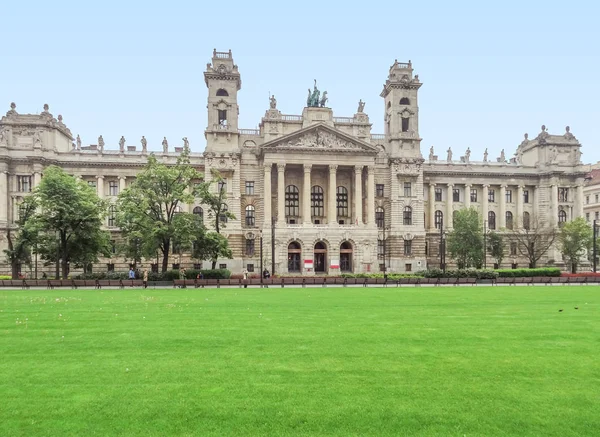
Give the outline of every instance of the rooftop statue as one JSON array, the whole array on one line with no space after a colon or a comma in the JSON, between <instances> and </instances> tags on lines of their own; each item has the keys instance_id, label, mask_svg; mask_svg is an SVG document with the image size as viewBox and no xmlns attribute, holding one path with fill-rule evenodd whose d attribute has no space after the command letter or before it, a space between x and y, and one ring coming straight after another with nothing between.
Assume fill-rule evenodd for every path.
<instances>
[{"instance_id":1,"label":"rooftop statue","mask_svg":"<svg viewBox=\"0 0 600 437\"><path fill-rule=\"evenodd\" d=\"M325 105L328 99L327 95L327 91L324 91L323 94L322 98L320 102L320 107L325 107Z\"/></svg>"},{"instance_id":2,"label":"rooftop statue","mask_svg":"<svg viewBox=\"0 0 600 437\"><path fill-rule=\"evenodd\" d=\"M358 105L358 113L362 113L364 110L365 102L362 101L362 99L360 99Z\"/></svg>"},{"instance_id":3,"label":"rooftop statue","mask_svg":"<svg viewBox=\"0 0 600 437\"><path fill-rule=\"evenodd\" d=\"M320 92L317 87L316 83L316 79L314 79L314 88L312 92L311 92L309 88L308 92L307 105L309 107L319 107L320 101Z\"/></svg>"},{"instance_id":4,"label":"rooftop statue","mask_svg":"<svg viewBox=\"0 0 600 437\"><path fill-rule=\"evenodd\" d=\"M276 109L277 101L274 95L273 94L270 98L270 109ZM310 93L310 90L309 91Z\"/></svg>"}]
</instances>

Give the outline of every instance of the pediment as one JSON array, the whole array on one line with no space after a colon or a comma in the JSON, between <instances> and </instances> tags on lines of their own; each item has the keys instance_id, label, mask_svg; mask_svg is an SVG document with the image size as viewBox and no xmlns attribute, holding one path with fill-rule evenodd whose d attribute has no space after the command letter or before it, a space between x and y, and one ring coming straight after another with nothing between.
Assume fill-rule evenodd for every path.
<instances>
[{"instance_id":1,"label":"pediment","mask_svg":"<svg viewBox=\"0 0 600 437\"><path fill-rule=\"evenodd\" d=\"M377 154L378 151L376 147L336 129L323 124L317 124L265 143L260 147L264 151L298 151L316 153L323 152L371 154Z\"/></svg>"}]
</instances>

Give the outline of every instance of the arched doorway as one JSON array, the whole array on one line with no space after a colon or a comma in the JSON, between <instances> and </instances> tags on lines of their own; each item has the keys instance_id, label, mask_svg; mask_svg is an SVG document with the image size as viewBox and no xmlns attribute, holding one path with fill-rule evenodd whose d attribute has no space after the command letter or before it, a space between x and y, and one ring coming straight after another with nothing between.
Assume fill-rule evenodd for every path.
<instances>
[{"instance_id":1,"label":"arched doorway","mask_svg":"<svg viewBox=\"0 0 600 437\"><path fill-rule=\"evenodd\" d=\"M340 268L341 272L352 272L353 269L352 264L352 257L353 251L352 246L347 240L341 244L340 249Z\"/></svg>"},{"instance_id":2,"label":"arched doorway","mask_svg":"<svg viewBox=\"0 0 600 437\"><path fill-rule=\"evenodd\" d=\"M314 247L314 269L315 273L326 273L327 269L327 249L325 243L321 242L317 242Z\"/></svg>"},{"instance_id":3,"label":"arched doorway","mask_svg":"<svg viewBox=\"0 0 600 437\"><path fill-rule=\"evenodd\" d=\"M288 249L288 272L301 272L301 246L298 242L294 241L289 244Z\"/></svg>"}]
</instances>

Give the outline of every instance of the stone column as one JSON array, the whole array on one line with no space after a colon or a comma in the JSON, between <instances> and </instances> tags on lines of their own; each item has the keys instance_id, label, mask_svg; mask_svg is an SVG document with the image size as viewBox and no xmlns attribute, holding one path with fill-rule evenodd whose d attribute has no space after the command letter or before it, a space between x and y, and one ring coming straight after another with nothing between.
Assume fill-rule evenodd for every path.
<instances>
[{"instance_id":1,"label":"stone column","mask_svg":"<svg viewBox=\"0 0 600 437\"><path fill-rule=\"evenodd\" d=\"M124 176L120 176L119 179L119 194L125 190L126 188L126 177Z\"/></svg>"},{"instance_id":2,"label":"stone column","mask_svg":"<svg viewBox=\"0 0 600 437\"><path fill-rule=\"evenodd\" d=\"M100 198L104 198L105 197L104 184L104 176L97 176L97 194Z\"/></svg>"},{"instance_id":3,"label":"stone column","mask_svg":"<svg viewBox=\"0 0 600 437\"><path fill-rule=\"evenodd\" d=\"M471 207L471 189L472 185L470 184L466 184L465 187L465 201L464 199L465 208L468 209Z\"/></svg>"},{"instance_id":4,"label":"stone column","mask_svg":"<svg viewBox=\"0 0 600 437\"><path fill-rule=\"evenodd\" d=\"M375 195L374 170L374 166L371 165L367 167L368 172L367 177L367 211L368 213L367 218L367 225L375 225Z\"/></svg>"},{"instance_id":5,"label":"stone column","mask_svg":"<svg viewBox=\"0 0 600 437\"><path fill-rule=\"evenodd\" d=\"M271 167L273 167L269 164L264 166L263 191L263 200L264 204L263 209L263 227L267 227L271 225L272 209L271 181Z\"/></svg>"},{"instance_id":6,"label":"stone column","mask_svg":"<svg viewBox=\"0 0 600 437\"><path fill-rule=\"evenodd\" d=\"M12 215L12 223L16 223L18 220L18 205L17 196L13 195L11 197L11 203L12 211L11 209Z\"/></svg>"},{"instance_id":7,"label":"stone column","mask_svg":"<svg viewBox=\"0 0 600 437\"><path fill-rule=\"evenodd\" d=\"M576 194L576 205L575 218L580 217L584 217L584 199L583 186L582 184L578 184L576 188L577 193Z\"/></svg>"},{"instance_id":8,"label":"stone column","mask_svg":"<svg viewBox=\"0 0 600 437\"><path fill-rule=\"evenodd\" d=\"M33 177L33 188L37 187L40 184L41 180L41 173L39 172L34 172Z\"/></svg>"},{"instance_id":9,"label":"stone column","mask_svg":"<svg viewBox=\"0 0 600 437\"><path fill-rule=\"evenodd\" d=\"M498 224L498 229L502 229L506 227L506 190L507 186L506 184L502 184L500 188L500 198L499 200L500 208Z\"/></svg>"},{"instance_id":10,"label":"stone column","mask_svg":"<svg viewBox=\"0 0 600 437\"><path fill-rule=\"evenodd\" d=\"M8 180L9 180L7 171L0 171L0 223L6 224L8 220L8 209L9 205L8 198Z\"/></svg>"},{"instance_id":11,"label":"stone column","mask_svg":"<svg viewBox=\"0 0 600 437\"><path fill-rule=\"evenodd\" d=\"M435 207L434 203L435 199L435 190L436 184L434 183L430 183L429 186L429 205L428 203L429 209L429 228L432 232L435 228L435 221L434 217L435 211Z\"/></svg>"},{"instance_id":12,"label":"stone column","mask_svg":"<svg viewBox=\"0 0 600 437\"><path fill-rule=\"evenodd\" d=\"M303 187L302 206L303 214L302 212L303 220L303 224L312 224L311 215L311 204L310 200L311 188L311 174L312 164L304 164L304 178Z\"/></svg>"},{"instance_id":13,"label":"stone column","mask_svg":"<svg viewBox=\"0 0 600 437\"><path fill-rule=\"evenodd\" d=\"M538 196L539 198L539 190L537 186L533 186L531 191L532 195L532 199L531 200L533 204L533 217L531 217L532 222L531 226L533 227L534 219L535 221L539 220L539 207L538 205L539 201Z\"/></svg>"},{"instance_id":14,"label":"stone column","mask_svg":"<svg viewBox=\"0 0 600 437\"><path fill-rule=\"evenodd\" d=\"M282 226L286 224L285 209L285 170L286 164L277 164L277 169L278 173L277 180L277 220L278 226Z\"/></svg>"},{"instance_id":15,"label":"stone column","mask_svg":"<svg viewBox=\"0 0 600 437\"><path fill-rule=\"evenodd\" d=\"M363 166L358 165L354 167L355 175L355 210L356 218L355 222L359 227L363 224L362 201L363 203L362 194L362 174Z\"/></svg>"},{"instance_id":16,"label":"stone column","mask_svg":"<svg viewBox=\"0 0 600 437\"><path fill-rule=\"evenodd\" d=\"M488 191L489 187L488 183L483 185L482 204L482 217L483 221L487 221L488 219L488 196L489 192Z\"/></svg>"},{"instance_id":17,"label":"stone column","mask_svg":"<svg viewBox=\"0 0 600 437\"><path fill-rule=\"evenodd\" d=\"M328 205L328 222L331 226L337 224L337 169L338 165L333 165L329 165L329 185L328 192L329 196Z\"/></svg>"},{"instance_id":18,"label":"stone column","mask_svg":"<svg viewBox=\"0 0 600 437\"><path fill-rule=\"evenodd\" d=\"M523 220L524 198L523 200L524 192L524 187L523 185L519 185L517 191L517 209L516 216L517 214L516 220L513 220L513 225L515 228L520 227L522 227Z\"/></svg>"},{"instance_id":19,"label":"stone column","mask_svg":"<svg viewBox=\"0 0 600 437\"><path fill-rule=\"evenodd\" d=\"M445 228L448 229L452 229L453 225L453 192L454 184L449 183L447 187L447 199L446 204L447 208L446 213L446 219L444 220Z\"/></svg>"},{"instance_id":20,"label":"stone column","mask_svg":"<svg viewBox=\"0 0 600 437\"><path fill-rule=\"evenodd\" d=\"M551 194L550 198L551 202L550 214L551 216L549 222L552 226L558 226L558 191L557 186L558 185L554 184L550 186Z\"/></svg>"}]
</instances>

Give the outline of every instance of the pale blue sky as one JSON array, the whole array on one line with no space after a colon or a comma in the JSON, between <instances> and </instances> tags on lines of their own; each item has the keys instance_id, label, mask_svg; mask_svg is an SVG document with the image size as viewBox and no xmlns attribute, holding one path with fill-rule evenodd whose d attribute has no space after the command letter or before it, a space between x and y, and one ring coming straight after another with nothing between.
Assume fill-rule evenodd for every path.
<instances>
[{"instance_id":1,"label":"pale blue sky","mask_svg":"<svg viewBox=\"0 0 600 437\"><path fill-rule=\"evenodd\" d=\"M567 124L583 145L583 162L600 161L597 127L599 118L600 33L597 22L600 9L593 1L458 1L278 2L258 1L198 2L173 0L159 3L118 1L87 2L79 1L4 2L1 7L0 109L4 114L14 100L20 113L40 112L46 102L55 116L62 113L65 123L89 145L102 133L108 147L116 149L121 135L138 148L141 135L148 137L150 149L159 150L164 135L174 147L187 135L193 151L203 152L207 92L202 74L214 48L222 52L231 49L242 76L242 89L239 94L241 128L255 128L268 107L268 92L276 94L279 109L285 114L301 114L307 91L316 77L320 90L327 90L335 116L352 116L360 99L364 99L375 133L383 133L383 100L379 96L391 63L411 61L423 84L419 97L421 146L425 157L431 144L441 156L450 145L458 156L471 146L472 159L480 160L484 148L489 147L490 156L497 156L503 147L510 157L526 132L535 137L544 123L551 133L562 134Z\"/></svg>"}]
</instances>

